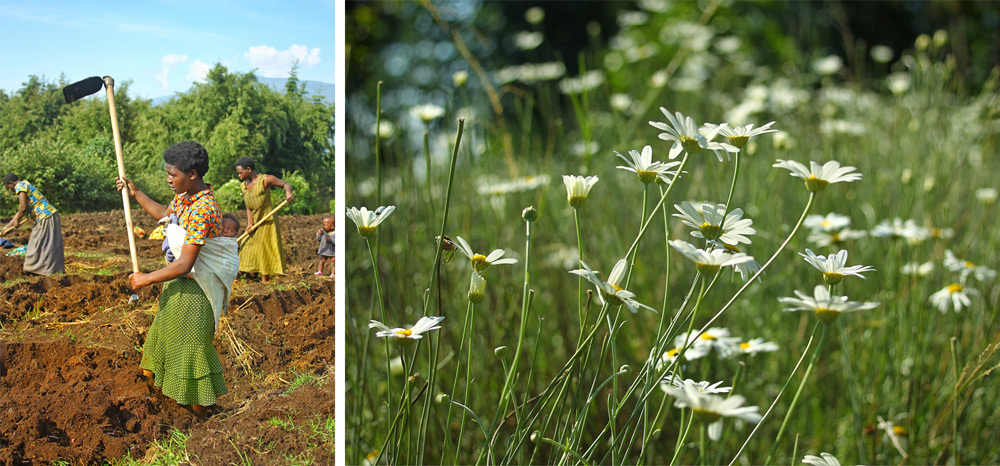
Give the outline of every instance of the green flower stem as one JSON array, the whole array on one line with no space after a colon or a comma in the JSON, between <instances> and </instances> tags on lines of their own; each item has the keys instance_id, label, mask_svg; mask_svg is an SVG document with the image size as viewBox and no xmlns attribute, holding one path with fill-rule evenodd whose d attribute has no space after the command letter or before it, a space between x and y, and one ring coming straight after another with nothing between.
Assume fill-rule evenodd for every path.
<instances>
[{"instance_id":1,"label":"green flower stem","mask_svg":"<svg viewBox=\"0 0 1000 466\"><path fill-rule=\"evenodd\" d=\"M722 235L726 217L730 211L731 202L732 200L739 173L740 165L740 155L742 151L736 152L735 166L729 194L725 205L725 209L722 218L721 224L719 225L719 229L714 240L717 242Z\"/></svg>"},{"instance_id":2,"label":"green flower stem","mask_svg":"<svg viewBox=\"0 0 1000 466\"><path fill-rule=\"evenodd\" d=\"M367 240L368 249L373 266L373 274L376 290L376 294L378 298L381 321L385 323L386 319L383 296L381 290L377 260L374 248L371 241ZM391 368L389 343L388 339L384 339L384 343L386 358L386 382L391 384ZM392 398L389 396L389 412L393 412Z\"/></svg>"},{"instance_id":3,"label":"green flower stem","mask_svg":"<svg viewBox=\"0 0 1000 466\"><path fill-rule=\"evenodd\" d=\"M775 452L789 420L809 378L821 351L826 337L828 325L824 323L821 328L819 341L811 357L802 379L799 385L788 409L773 443L771 450L764 464L771 464L771 460Z\"/></svg>"},{"instance_id":4,"label":"green flower stem","mask_svg":"<svg viewBox=\"0 0 1000 466\"><path fill-rule=\"evenodd\" d=\"M845 375L847 380L847 391L849 392L852 409L852 415L855 426L856 441L859 455L858 460L864 462L866 457L865 452L863 434L863 427L861 417L861 412L855 388L855 382L851 365L852 360L844 326L843 319L837 319L837 325L838 335L841 345ZM832 285L829 291L832 291Z\"/></svg>"},{"instance_id":5,"label":"green flower stem","mask_svg":"<svg viewBox=\"0 0 1000 466\"><path fill-rule=\"evenodd\" d=\"M471 301L468 301L465 319L463 323L463 331L459 349L456 354L461 355L470 330L470 327L474 305ZM463 413L458 437L457 438L456 447L452 464L459 464L458 457L460 450L461 441L464 431L465 414ZM456 370L451 391L447 396L454 397L457 393L457 387L460 376L460 359L456 366ZM469 367L471 367L471 343L470 343L467 367L467 373L465 391L465 404L468 404ZM450 421L452 409L452 404L449 404L445 420L446 426ZM446 435L446 450L451 442L451 437ZM443 466L445 454L441 454L441 463Z\"/></svg>"},{"instance_id":6,"label":"green flower stem","mask_svg":"<svg viewBox=\"0 0 1000 466\"><path fill-rule=\"evenodd\" d=\"M586 466L590 466L590 463L587 462L584 456L583 456L578 452L567 446L553 440L549 438L543 437L539 433L539 440L542 442L548 443L561 449L566 453L576 458L581 463Z\"/></svg>"},{"instance_id":7,"label":"green flower stem","mask_svg":"<svg viewBox=\"0 0 1000 466\"><path fill-rule=\"evenodd\" d=\"M425 160L425 187L427 194L428 204L430 207L429 211L433 212L433 198L431 184L431 161L429 147L429 130L425 129L422 134L423 146L423 152Z\"/></svg>"},{"instance_id":8,"label":"green flower stem","mask_svg":"<svg viewBox=\"0 0 1000 466\"><path fill-rule=\"evenodd\" d=\"M699 461L702 466L707 466L706 443L706 433L707 427L704 422L700 422L699 437Z\"/></svg>"},{"instance_id":9,"label":"green flower stem","mask_svg":"<svg viewBox=\"0 0 1000 466\"><path fill-rule=\"evenodd\" d=\"M376 182L376 205L380 206L382 205L381 198L382 175L381 170L381 153L380 149L381 141L380 133L381 115L381 91L383 82L381 80L377 82L376 91L376 115L375 138L375 146L374 150L375 160Z\"/></svg>"},{"instance_id":10,"label":"green flower stem","mask_svg":"<svg viewBox=\"0 0 1000 466\"><path fill-rule=\"evenodd\" d=\"M960 442L957 425L958 421L958 404L957 402L960 382L958 361L957 348L957 337L952 336L950 340L951 355L953 371L954 371L955 385L951 399L951 408L952 406L951 421L952 434L951 445L953 461L953 465L957 466L961 464L959 454L960 450L959 446Z\"/></svg>"},{"instance_id":11,"label":"green flower stem","mask_svg":"<svg viewBox=\"0 0 1000 466\"><path fill-rule=\"evenodd\" d=\"M684 410L682 408L681 417L681 427L683 432L677 439L673 456L669 464L671 466L675 465L683 445L694 419L694 414L693 410L686 424L683 421Z\"/></svg>"},{"instance_id":12,"label":"green flower stem","mask_svg":"<svg viewBox=\"0 0 1000 466\"><path fill-rule=\"evenodd\" d=\"M530 255L531 233L531 221L525 221L526 234L524 262L525 262L523 287L522 294L522 308L520 326L517 344L510 370L507 374L501 394L494 419L491 425L491 430L496 427L506 411L507 404L513 389L513 379L517 371L520 356L523 350L524 340L526 331L528 312L528 293L530 278ZM491 437L490 442L492 448L493 439Z\"/></svg>"},{"instance_id":13,"label":"green flower stem","mask_svg":"<svg viewBox=\"0 0 1000 466\"><path fill-rule=\"evenodd\" d=\"M456 164L464 129L465 120L459 118L454 149L451 159L444 207L439 235L440 240L437 245L431 275L431 282L427 289L432 290L439 276L444 239L450 208L450 204ZM423 456L426 449L426 442L427 430L430 417L431 406L434 401L431 395L424 399L423 416L421 420L419 439L420 463L423 463ZM433 357L430 365L428 381L431 391L435 387L440 348L440 338L437 345L433 349ZM427 316L430 292L423 302L423 315ZM440 289L439 291L439 306L440 304Z\"/></svg>"},{"instance_id":14,"label":"green flower stem","mask_svg":"<svg viewBox=\"0 0 1000 466\"><path fill-rule=\"evenodd\" d=\"M583 336L586 323L584 319L583 310L583 303L584 299L583 288L583 277L578 275L578 317L580 324L580 334L577 342L578 346ZM574 208L574 214L576 231L578 248L578 265L582 263L582 239L579 208Z\"/></svg>"},{"instance_id":15,"label":"green flower stem","mask_svg":"<svg viewBox=\"0 0 1000 466\"><path fill-rule=\"evenodd\" d=\"M756 425L742 445L740 449L730 462L729 466L734 464L752 439L757 431L762 425L777 404L783 394L790 384L802 363L808 354L814 340L817 331L822 323L817 321L812 331L805 347L798 361L789 375L786 381L776 397L762 417L761 421Z\"/></svg>"}]
</instances>

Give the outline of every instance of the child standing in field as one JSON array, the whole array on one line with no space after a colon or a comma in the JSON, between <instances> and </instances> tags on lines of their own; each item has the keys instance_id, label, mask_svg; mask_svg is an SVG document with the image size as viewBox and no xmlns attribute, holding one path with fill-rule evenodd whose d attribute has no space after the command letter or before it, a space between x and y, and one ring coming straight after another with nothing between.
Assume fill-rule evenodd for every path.
<instances>
[{"instance_id":1,"label":"child standing in field","mask_svg":"<svg viewBox=\"0 0 1000 466\"><path fill-rule=\"evenodd\" d=\"M169 147L163 154L168 185L176 194L168 206L161 205L136 188L132 180L118 178L117 185L119 190L125 189L152 218L157 219L176 214L179 224L167 226L183 229L182 239L173 250L176 259L168 265L151 273L136 273L129 275L130 286L136 290L154 283L165 282L159 300L159 307L147 334L140 366L144 375L153 379L154 386L161 388L163 394L183 405L190 405L198 416L204 418L207 414L207 406L215 404L219 396L227 393L221 364L213 340L221 310L227 306L232 283L238 270L235 241L222 235L222 214L212 190L202 179L209 167L207 150L195 141L185 141ZM190 276L197 260L199 264L197 276Z\"/></svg>"},{"instance_id":2,"label":"child standing in field","mask_svg":"<svg viewBox=\"0 0 1000 466\"><path fill-rule=\"evenodd\" d=\"M318 270L313 274L318 276L324 274L323 270L326 262L329 261L331 265L331 269L330 278L335 277L335 241L334 237L335 229L335 221L333 216L325 216L322 221L322 228L317 231L317 239L319 242L319 248L317 254L321 257L319 263Z\"/></svg>"}]
</instances>

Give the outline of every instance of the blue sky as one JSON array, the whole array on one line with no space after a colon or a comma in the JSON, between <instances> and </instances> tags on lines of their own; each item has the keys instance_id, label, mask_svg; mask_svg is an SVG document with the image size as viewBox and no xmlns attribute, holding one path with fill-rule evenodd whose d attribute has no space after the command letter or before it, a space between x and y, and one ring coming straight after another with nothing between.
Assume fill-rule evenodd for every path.
<instances>
[{"instance_id":1,"label":"blue sky","mask_svg":"<svg viewBox=\"0 0 1000 466\"><path fill-rule=\"evenodd\" d=\"M200 80L214 64L221 63L231 71L246 72L256 68L258 77L286 78L294 60L299 59L299 79L333 83L335 64L334 0L293 0L271 1L247 0L148 0L117 2L49 0L0 0L0 87L9 93L16 91L32 74L56 83L62 73L70 83L92 76L113 76L117 84L131 79L130 96L156 98L187 90L193 82Z\"/></svg>"}]
</instances>

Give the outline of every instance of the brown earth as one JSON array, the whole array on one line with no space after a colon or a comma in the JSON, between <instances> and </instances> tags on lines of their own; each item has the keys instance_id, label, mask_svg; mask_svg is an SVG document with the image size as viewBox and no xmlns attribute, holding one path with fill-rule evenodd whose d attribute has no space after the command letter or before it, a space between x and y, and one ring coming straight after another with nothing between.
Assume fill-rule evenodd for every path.
<instances>
[{"instance_id":1,"label":"brown earth","mask_svg":"<svg viewBox=\"0 0 1000 466\"><path fill-rule=\"evenodd\" d=\"M206 421L197 419L189 410L149 387L137 369L146 332L156 312L160 284L138 290L139 302L129 306L129 248L122 211L62 215L67 273L44 278L22 273L23 259L0 252L0 464L51 464L59 459L74 464L96 464L128 458L150 460L179 452L162 447L186 435L186 460L198 464L329 464L333 462L334 375L334 280L312 275L317 265L315 233L323 216L281 216L288 272L266 284L244 278L237 279L227 313L222 316L215 340L229 393L219 398ZM136 239L141 271L152 271L164 265L159 241ZM26 244L30 231L23 227L5 236L18 245ZM137 226L151 232L156 222L134 214Z\"/></svg>"}]
</instances>

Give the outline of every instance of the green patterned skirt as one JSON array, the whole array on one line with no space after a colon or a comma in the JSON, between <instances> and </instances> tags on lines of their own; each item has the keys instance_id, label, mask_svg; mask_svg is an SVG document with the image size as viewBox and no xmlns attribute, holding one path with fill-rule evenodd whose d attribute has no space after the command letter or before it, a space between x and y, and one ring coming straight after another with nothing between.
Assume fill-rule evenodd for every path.
<instances>
[{"instance_id":1,"label":"green patterned skirt","mask_svg":"<svg viewBox=\"0 0 1000 466\"><path fill-rule=\"evenodd\" d=\"M148 332L143 348L143 354L140 367L154 373L154 384L162 390L163 394L183 405L197 404L205 406L215 404L218 396L227 393L222 367L216 350L213 344L215 329L214 315L210 302L195 280L187 278L178 278L165 283L159 299L159 309Z\"/></svg>"}]
</instances>

